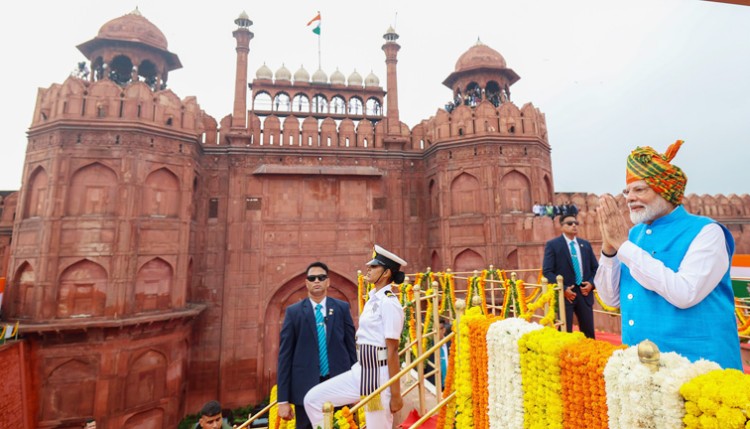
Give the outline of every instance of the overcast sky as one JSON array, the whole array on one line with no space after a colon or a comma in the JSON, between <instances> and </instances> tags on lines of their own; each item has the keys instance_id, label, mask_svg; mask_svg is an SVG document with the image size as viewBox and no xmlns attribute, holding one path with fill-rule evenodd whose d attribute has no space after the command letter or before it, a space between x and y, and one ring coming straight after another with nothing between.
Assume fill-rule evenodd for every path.
<instances>
[{"instance_id":1,"label":"overcast sky","mask_svg":"<svg viewBox=\"0 0 750 429\"><path fill-rule=\"evenodd\" d=\"M364 77L372 70L386 87L382 36L391 24L401 36L398 68L401 120L411 127L430 117L451 98L451 91L440 83L453 71L457 59L479 39L499 52L522 79L511 87L512 101L520 107L529 101L546 114L556 192L619 192L623 188L625 157L637 145L649 145L662 152L677 138L687 141L674 160L689 176L687 194L750 194L750 34L750 7L695 0L608 0L364 1L249 1L219 0L211 2L152 0L130 1L30 0L5 7L0 20L3 65L0 69L0 117L3 133L0 161L0 189L19 189L27 141L25 133L31 121L37 88L63 82L77 62L85 59L75 46L95 37L103 24L136 8L165 34L171 51L178 55L184 67L169 74L169 87L181 98L194 95L203 109L218 120L232 111L235 69L234 20L244 9L253 21L249 60L249 80L264 62L274 71L283 64L293 73L302 65L312 74L317 68L317 38L305 24L320 10L322 17L322 67L329 75L338 67L347 76L355 69Z\"/></svg>"}]
</instances>

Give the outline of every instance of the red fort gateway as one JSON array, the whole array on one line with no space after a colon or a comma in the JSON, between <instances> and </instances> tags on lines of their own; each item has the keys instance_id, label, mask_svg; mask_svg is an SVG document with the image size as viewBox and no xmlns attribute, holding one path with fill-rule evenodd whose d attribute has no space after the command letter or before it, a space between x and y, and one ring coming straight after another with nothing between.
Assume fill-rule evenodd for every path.
<instances>
[{"instance_id":1,"label":"red fort gateway","mask_svg":"<svg viewBox=\"0 0 750 429\"><path fill-rule=\"evenodd\" d=\"M22 392L14 419L29 428L74 428L91 416L104 428L170 428L214 397L229 407L261 401L274 385L279 331L285 307L305 296L303 269L317 258L331 266L331 295L356 304L356 276L376 237L417 269L466 271L493 265L504 268L539 267L545 241L559 233L550 219L531 215L533 202L573 202L581 209L582 233L598 247L599 233L592 211L598 198L591 194L555 194L545 115L530 103L519 105L511 98L512 85L519 79L500 53L479 42L461 55L443 83L451 103L436 107L435 115L410 128L398 119L398 33L388 28L382 46L386 66L385 87L377 76L351 73L260 68L248 82L249 64L263 62L251 56L251 21L244 13L235 21L236 59L234 103L230 114L218 121L203 111L194 96L181 98L167 87L168 76L183 66L160 30L137 11L105 23L94 38L77 46L88 60L73 77L39 91L28 140L21 190L4 194L0 236L8 282L3 302L3 319L20 322L23 341L0 349L0 361L13 363L15 377L3 388ZM738 253L750 253L750 196L690 196L684 201L688 210L720 218L735 234Z\"/></svg>"}]
</instances>

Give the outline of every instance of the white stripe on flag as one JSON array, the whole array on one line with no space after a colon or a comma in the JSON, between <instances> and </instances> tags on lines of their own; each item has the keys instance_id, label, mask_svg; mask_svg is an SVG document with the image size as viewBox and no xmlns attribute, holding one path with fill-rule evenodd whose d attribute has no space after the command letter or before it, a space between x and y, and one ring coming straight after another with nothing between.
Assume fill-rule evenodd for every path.
<instances>
[{"instance_id":1,"label":"white stripe on flag","mask_svg":"<svg viewBox=\"0 0 750 429\"><path fill-rule=\"evenodd\" d=\"M733 278L750 278L750 267L736 266L732 266L730 269L730 276Z\"/></svg>"}]
</instances>

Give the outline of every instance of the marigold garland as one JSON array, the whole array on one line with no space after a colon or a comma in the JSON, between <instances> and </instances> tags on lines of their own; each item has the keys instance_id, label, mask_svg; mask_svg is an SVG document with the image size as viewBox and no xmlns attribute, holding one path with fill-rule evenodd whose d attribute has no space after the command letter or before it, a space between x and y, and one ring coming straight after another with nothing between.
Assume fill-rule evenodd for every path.
<instances>
[{"instance_id":1,"label":"marigold garland","mask_svg":"<svg viewBox=\"0 0 750 429\"><path fill-rule=\"evenodd\" d=\"M524 428L562 429L563 413L560 360L561 350L567 345L580 342L585 336L580 332L564 333L551 328L545 328L524 334L518 342L521 366L524 411L525 413Z\"/></svg>"},{"instance_id":2,"label":"marigold garland","mask_svg":"<svg viewBox=\"0 0 750 429\"><path fill-rule=\"evenodd\" d=\"M679 392L685 400L685 409L686 413L683 419L686 429L711 427L723 429L750 428L750 376L734 369L726 369L708 372L691 379L681 386Z\"/></svg>"},{"instance_id":3,"label":"marigold garland","mask_svg":"<svg viewBox=\"0 0 750 429\"><path fill-rule=\"evenodd\" d=\"M278 403L270 408L268 417L269 421L269 429L294 429L296 426L296 417L289 420L285 420L278 417ZM274 385L272 388L269 401L272 403L277 400L277 385ZM290 404L292 411L294 415L295 408L294 404Z\"/></svg>"},{"instance_id":4,"label":"marigold garland","mask_svg":"<svg viewBox=\"0 0 750 429\"><path fill-rule=\"evenodd\" d=\"M452 318L455 314L455 283L454 274L450 273L440 273L439 282L441 290L439 313L443 315L448 311L448 316Z\"/></svg>"},{"instance_id":5,"label":"marigold garland","mask_svg":"<svg viewBox=\"0 0 750 429\"><path fill-rule=\"evenodd\" d=\"M467 308L471 308L475 306L473 302L474 302L473 297L479 296L481 300L479 305L481 308L483 313L486 314L486 302L484 296L484 290L482 278L481 276L471 276L467 278L467 295L466 302Z\"/></svg>"},{"instance_id":6,"label":"marigold garland","mask_svg":"<svg viewBox=\"0 0 750 429\"><path fill-rule=\"evenodd\" d=\"M530 315L527 316L528 311L527 306L527 300L525 292L525 286L523 280L516 280L514 286L516 290L516 294L518 298L518 304L519 314L516 316L526 319L524 320L528 320L532 316Z\"/></svg>"},{"instance_id":7,"label":"marigold garland","mask_svg":"<svg viewBox=\"0 0 750 429\"><path fill-rule=\"evenodd\" d=\"M555 318L555 299L557 295L557 291L551 287L535 301L527 305L527 316L523 319L529 320L538 309L543 307L546 303L550 305L550 309L544 317L539 322L541 325L553 327Z\"/></svg>"},{"instance_id":8,"label":"marigold garland","mask_svg":"<svg viewBox=\"0 0 750 429\"><path fill-rule=\"evenodd\" d=\"M456 428L466 429L470 429L474 428L473 413L472 390L471 369L473 365L469 323L476 320L484 320L485 316L481 312L481 308L476 306L467 310L465 314L461 319L458 329L458 356L456 362L455 378L456 394Z\"/></svg>"},{"instance_id":9,"label":"marigold garland","mask_svg":"<svg viewBox=\"0 0 750 429\"><path fill-rule=\"evenodd\" d=\"M602 308L604 310L608 312L619 314L620 313L620 309L619 308L610 306L603 302L596 289L594 289L594 295L596 300Z\"/></svg>"},{"instance_id":10,"label":"marigold garland","mask_svg":"<svg viewBox=\"0 0 750 429\"><path fill-rule=\"evenodd\" d=\"M348 406L344 406L343 408L339 410L334 413L334 420L333 429L358 429L358 427L354 420L354 418Z\"/></svg>"},{"instance_id":11,"label":"marigold garland","mask_svg":"<svg viewBox=\"0 0 750 429\"><path fill-rule=\"evenodd\" d=\"M448 359L448 365L444 388L442 397L446 397L454 391L455 377L455 369L456 365L455 358L457 354L457 342L454 335L454 339L451 343ZM446 403L440 410L438 416L438 421L436 427L439 429L453 429L455 426L455 421L456 399L454 395L454 398ZM452 331L456 333L456 325L454 321L452 325Z\"/></svg>"},{"instance_id":12,"label":"marigold garland","mask_svg":"<svg viewBox=\"0 0 750 429\"><path fill-rule=\"evenodd\" d=\"M428 299L424 318L422 338L422 348L423 352L429 349L434 343L434 337L429 335L428 335L433 328L434 322L432 315L433 309L433 303L432 299ZM425 296L429 296L434 292L432 288L428 288L425 293Z\"/></svg>"},{"instance_id":13,"label":"marigold garland","mask_svg":"<svg viewBox=\"0 0 750 429\"><path fill-rule=\"evenodd\" d=\"M488 396L488 413L490 428L495 429L524 429L524 414L520 356L518 342L522 335L534 330L543 329L540 325L515 318L494 321L489 327L486 337L488 362L487 366L488 380L487 386Z\"/></svg>"},{"instance_id":14,"label":"marigold garland","mask_svg":"<svg viewBox=\"0 0 750 429\"><path fill-rule=\"evenodd\" d=\"M489 429L489 424L488 415L486 411L488 407L488 354L486 337L489 328L493 322L497 320L495 317L488 317L483 319L469 320L469 331L472 365L471 370L472 401L474 421L474 427L477 429Z\"/></svg>"},{"instance_id":15,"label":"marigold garland","mask_svg":"<svg viewBox=\"0 0 750 429\"><path fill-rule=\"evenodd\" d=\"M359 313L361 314L365 304L369 298L369 291L375 286L371 283L365 283L365 277L362 273L358 273L358 301Z\"/></svg>"},{"instance_id":16,"label":"marigold garland","mask_svg":"<svg viewBox=\"0 0 750 429\"><path fill-rule=\"evenodd\" d=\"M525 301L526 305L532 302L537 299L541 292L542 288L538 286L536 286L531 294L526 297Z\"/></svg>"},{"instance_id":17,"label":"marigold garland","mask_svg":"<svg viewBox=\"0 0 750 429\"><path fill-rule=\"evenodd\" d=\"M740 298L735 298L735 313L738 320L738 334L744 336L750 335L750 317L745 316L745 311L738 306L745 304Z\"/></svg>"},{"instance_id":18,"label":"marigold garland","mask_svg":"<svg viewBox=\"0 0 750 429\"><path fill-rule=\"evenodd\" d=\"M597 428L608 429L607 398L603 373L606 363L615 350L627 348L624 346L616 346L606 342L585 338L579 342L563 347L560 357L560 361L563 407L563 427L572 429L581 428L593 429Z\"/></svg>"},{"instance_id":19,"label":"marigold garland","mask_svg":"<svg viewBox=\"0 0 750 429\"><path fill-rule=\"evenodd\" d=\"M269 429L277 429L279 426L278 409L278 405L274 405L270 408L268 417L269 421ZM272 403L277 401L277 385L274 385L271 390L270 397L269 401Z\"/></svg>"}]
</instances>

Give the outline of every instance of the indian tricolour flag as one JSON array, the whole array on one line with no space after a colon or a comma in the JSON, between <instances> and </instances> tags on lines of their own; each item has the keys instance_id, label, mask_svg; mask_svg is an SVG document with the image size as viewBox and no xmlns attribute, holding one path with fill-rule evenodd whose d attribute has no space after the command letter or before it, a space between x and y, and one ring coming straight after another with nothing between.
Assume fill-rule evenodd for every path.
<instances>
[{"instance_id":1,"label":"indian tricolour flag","mask_svg":"<svg viewBox=\"0 0 750 429\"><path fill-rule=\"evenodd\" d=\"M732 260L732 264L730 270L734 292L736 297L741 298L745 298L750 297L750 254L735 254Z\"/></svg>"},{"instance_id":2,"label":"indian tricolour flag","mask_svg":"<svg viewBox=\"0 0 750 429\"><path fill-rule=\"evenodd\" d=\"M307 25L308 26L315 24L317 25L312 30L315 34L320 35L321 29L320 30L321 22L321 15L318 11L317 15L308 22Z\"/></svg>"},{"instance_id":3,"label":"indian tricolour flag","mask_svg":"<svg viewBox=\"0 0 750 429\"><path fill-rule=\"evenodd\" d=\"M0 277L0 310L2 307L2 303L5 286L6 282L6 278L4 277Z\"/></svg>"}]
</instances>

